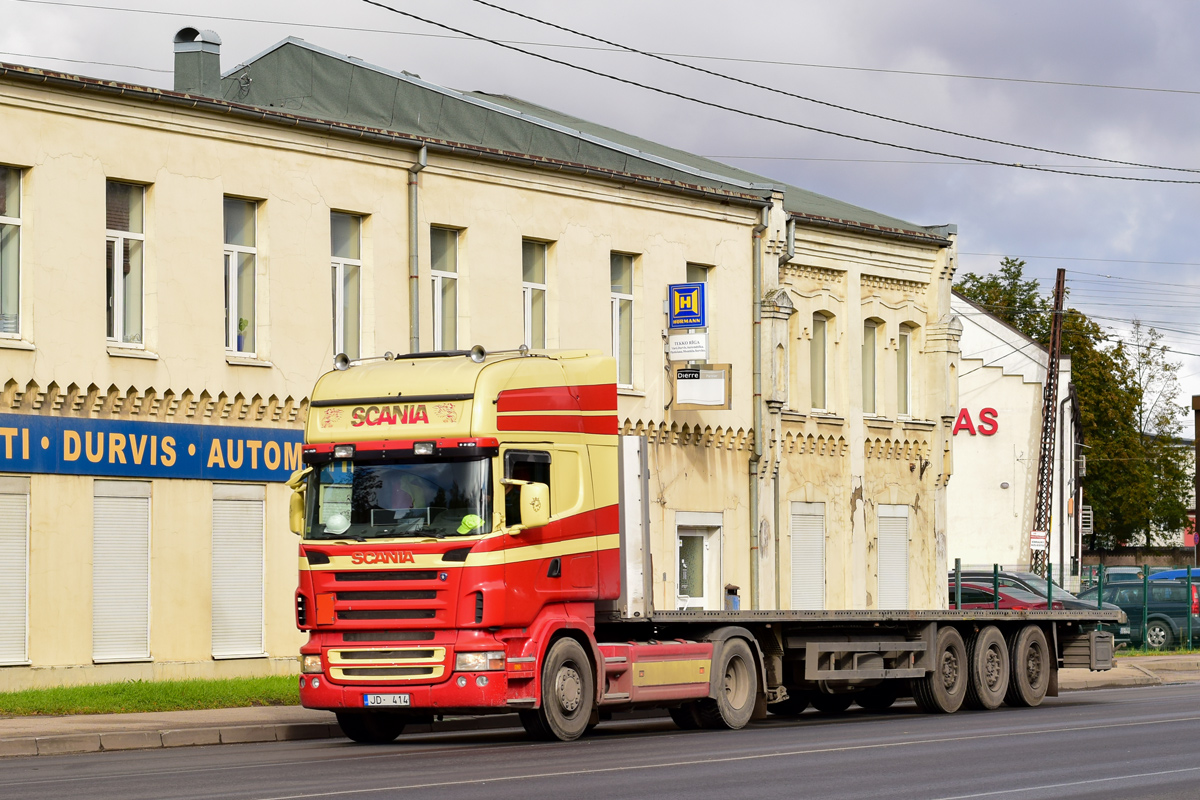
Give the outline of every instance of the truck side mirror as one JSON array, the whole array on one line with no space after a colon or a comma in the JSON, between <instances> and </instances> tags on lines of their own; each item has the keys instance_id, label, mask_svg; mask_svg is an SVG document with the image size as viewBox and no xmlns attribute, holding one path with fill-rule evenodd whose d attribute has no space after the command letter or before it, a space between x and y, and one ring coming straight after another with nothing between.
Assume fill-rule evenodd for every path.
<instances>
[{"instance_id":1,"label":"truck side mirror","mask_svg":"<svg viewBox=\"0 0 1200 800\"><path fill-rule=\"evenodd\" d=\"M309 467L294 472L286 483L293 491L289 503L289 523L291 531L297 535L302 535L304 530L305 510L305 501L306 479L313 469Z\"/></svg>"},{"instance_id":2,"label":"truck side mirror","mask_svg":"<svg viewBox=\"0 0 1200 800\"><path fill-rule=\"evenodd\" d=\"M522 529L542 527L548 523L550 518L549 487L542 483L524 483L520 488L521 524L513 528L511 532L515 533Z\"/></svg>"}]
</instances>

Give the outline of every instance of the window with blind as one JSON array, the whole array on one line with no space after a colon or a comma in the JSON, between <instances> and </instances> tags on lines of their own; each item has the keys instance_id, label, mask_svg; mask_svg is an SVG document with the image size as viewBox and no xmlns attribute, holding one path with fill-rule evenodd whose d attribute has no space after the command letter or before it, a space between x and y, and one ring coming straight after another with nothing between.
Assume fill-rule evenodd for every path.
<instances>
[{"instance_id":1,"label":"window with blind","mask_svg":"<svg viewBox=\"0 0 1200 800\"><path fill-rule=\"evenodd\" d=\"M149 660L150 500L150 483L138 481L96 481L94 487L93 528L93 661L112 662Z\"/></svg>"},{"instance_id":2,"label":"window with blind","mask_svg":"<svg viewBox=\"0 0 1200 800\"><path fill-rule=\"evenodd\" d=\"M882 504L878 507L877 526L877 547L878 563L877 608L888 610L902 610L908 608L909 599L908 578L909 507L904 505L892 505Z\"/></svg>"},{"instance_id":3,"label":"window with blind","mask_svg":"<svg viewBox=\"0 0 1200 800\"><path fill-rule=\"evenodd\" d=\"M28 574L29 478L0 478L0 665L26 663L28 659L27 650L28 615Z\"/></svg>"},{"instance_id":4,"label":"window with blind","mask_svg":"<svg viewBox=\"0 0 1200 800\"><path fill-rule=\"evenodd\" d=\"M212 654L215 659L264 656L264 587L265 487L216 484L213 488L212 555Z\"/></svg>"},{"instance_id":5,"label":"window with blind","mask_svg":"<svg viewBox=\"0 0 1200 800\"><path fill-rule=\"evenodd\" d=\"M820 610L825 608L825 503L792 502L791 510L791 609Z\"/></svg>"}]
</instances>

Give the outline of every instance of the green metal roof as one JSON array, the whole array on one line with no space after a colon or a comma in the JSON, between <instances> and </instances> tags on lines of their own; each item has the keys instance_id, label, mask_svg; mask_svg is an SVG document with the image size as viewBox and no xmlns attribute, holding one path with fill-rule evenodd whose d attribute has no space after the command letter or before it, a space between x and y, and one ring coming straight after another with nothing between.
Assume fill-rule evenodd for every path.
<instances>
[{"instance_id":1,"label":"green metal roof","mask_svg":"<svg viewBox=\"0 0 1200 800\"><path fill-rule=\"evenodd\" d=\"M514 97L448 89L403 72L396 72L289 37L230 71L221 79L222 99L234 103L277 109L291 114L364 126L502 153L523 154L550 161L736 195L767 198L774 191L784 193L784 209L802 221L856 229L866 232L901 234L944 241L947 228L922 226L843 202L702 157L558 112Z\"/></svg>"}]
</instances>

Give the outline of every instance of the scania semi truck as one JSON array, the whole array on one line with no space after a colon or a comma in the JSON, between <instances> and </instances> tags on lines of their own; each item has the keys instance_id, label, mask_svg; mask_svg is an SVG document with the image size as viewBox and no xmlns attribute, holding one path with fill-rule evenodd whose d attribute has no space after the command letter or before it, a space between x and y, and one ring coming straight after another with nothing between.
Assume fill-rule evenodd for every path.
<instances>
[{"instance_id":1,"label":"scania semi truck","mask_svg":"<svg viewBox=\"0 0 1200 800\"><path fill-rule=\"evenodd\" d=\"M427 722L437 715L517 713L527 732L538 738L573 740L613 712L663 707L681 728L739 728L768 713L795 715L811 705L827 713L858 705L879 710L906 696L927 713L1037 705L1056 692L1059 667L1112 668L1113 638L1099 624L1117 621L1119 612L1096 610L800 610L657 608L654 581L663 571L652 559L647 441L619 433L615 361L593 352L486 352L479 346L470 351L421 353L350 363L343 357L318 382L309 401L302 469L292 476L291 526L300 536L296 624L310 636L301 650L300 698L305 707L333 710L345 735L358 742L391 742L410 723ZM688 480L717 480L696 471Z\"/></svg>"}]
</instances>

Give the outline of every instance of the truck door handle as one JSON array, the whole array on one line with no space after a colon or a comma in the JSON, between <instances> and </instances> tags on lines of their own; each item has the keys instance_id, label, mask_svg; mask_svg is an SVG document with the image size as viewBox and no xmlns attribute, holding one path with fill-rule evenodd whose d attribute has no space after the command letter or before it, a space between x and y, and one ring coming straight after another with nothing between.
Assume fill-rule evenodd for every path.
<instances>
[{"instance_id":1,"label":"truck door handle","mask_svg":"<svg viewBox=\"0 0 1200 800\"><path fill-rule=\"evenodd\" d=\"M552 578L561 578L561 558L556 557L551 560L548 568L547 577Z\"/></svg>"}]
</instances>

